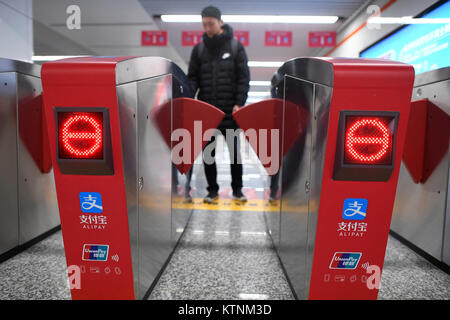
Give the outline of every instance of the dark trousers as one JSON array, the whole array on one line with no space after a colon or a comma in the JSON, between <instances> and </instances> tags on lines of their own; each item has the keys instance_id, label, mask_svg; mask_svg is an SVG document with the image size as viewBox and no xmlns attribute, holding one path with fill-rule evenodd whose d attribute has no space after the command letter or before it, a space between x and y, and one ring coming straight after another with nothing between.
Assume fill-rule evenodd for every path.
<instances>
[{"instance_id":1,"label":"dark trousers","mask_svg":"<svg viewBox=\"0 0 450 320\"><path fill-rule=\"evenodd\" d=\"M178 180L178 170L174 164L172 164L172 192L176 193L177 192ZM191 167L191 169L186 173L185 192L186 197L189 193L191 189L191 180L193 169L193 167Z\"/></svg>"},{"instance_id":2,"label":"dark trousers","mask_svg":"<svg viewBox=\"0 0 450 320\"><path fill-rule=\"evenodd\" d=\"M279 189L279 180L280 170L278 170L276 174L271 176L270 179L270 196L274 198L275 198L277 193Z\"/></svg>"},{"instance_id":3,"label":"dark trousers","mask_svg":"<svg viewBox=\"0 0 450 320\"><path fill-rule=\"evenodd\" d=\"M241 161L239 144L238 137L235 136L231 139L225 139L230 153L231 182L231 186L234 193L242 189L242 178L243 170ZM215 160L215 156L216 138L214 135L209 142L205 146L204 150L207 149L212 148L211 155L215 161L209 164L205 162L205 154L203 157L204 168L208 186L207 188L208 192L217 193L219 189L219 185L217 183L217 170ZM226 138L226 129L219 129L223 136ZM209 145L214 144L214 147Z\"/></svg>"}]
</instances>

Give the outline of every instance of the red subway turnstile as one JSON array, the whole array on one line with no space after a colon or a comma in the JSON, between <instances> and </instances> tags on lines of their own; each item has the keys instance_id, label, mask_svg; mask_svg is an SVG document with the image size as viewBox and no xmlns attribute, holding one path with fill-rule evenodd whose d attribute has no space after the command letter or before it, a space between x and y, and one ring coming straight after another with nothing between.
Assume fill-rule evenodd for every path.
<instances>
[{"instance_id":1,"label":"red subway turnstile","mask_svg":"<svg viewBox=\"0 0 450 320\"><path fill-rule=\"evenodd\" d=\"M199 108L192 100L193 94L187 77L177 66L167 59L156 57L88 57L62 60L43 64L42 71L45 109L52 157L66 258L72 285L71 292L73 299L123 299L146 298L152 285L165 264L181 234L174 231L174 225L184 228L189 217L186 212L172 211L171 202L171 177L172 169L170 136L174 127L186 126L188 131L194 127L189 121L211 119L203 123L203 130L215 128L224 114L214 107L201 103ZM179 116L188 105L197 110L185 118ZM181 170L189 170L191 164L182 163ZM183 104L181 97L188 99Z\"/></svg>"},{"instance_id":2,"label":"red subway turnstile","mask_svg":"<svg viewBox=\"0 0 450 320\"><path fill-rule=\"evenodd\" d=\"M282 99L282 119L269 124L273 129L282 126L282 137L281 196L279 217L267 219L270 232L276 248L296 295L300 299L376 299L384 258L410 109L410 101L415 72L412 66L392 61L368 59L320 58L298 58L289 61L279 68L272 79L272 98ZM273 103L273 99L243 108L234 114L238 122L244 126L256 119L259 112ZM290 123L293 113L306 116L299 128L293 128ZM268 123L263 123L261 127L266 128Z\"/></svg>"}]
</instances>

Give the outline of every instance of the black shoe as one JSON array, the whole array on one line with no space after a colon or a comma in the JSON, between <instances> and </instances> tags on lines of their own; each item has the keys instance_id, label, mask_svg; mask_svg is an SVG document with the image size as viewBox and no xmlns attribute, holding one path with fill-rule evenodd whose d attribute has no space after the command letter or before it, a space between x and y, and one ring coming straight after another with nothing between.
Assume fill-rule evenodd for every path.
<instances>
[{"instance_id":1,"label":"black shoe","mask_svg":"<svg viewBox=\"0 0 450 320\"><path fill-rule=\"evenodd\" d=\"M278 200L277 197L277 192L270 192L269 201L269 202L273 203L271 202L276 202Z\"/></svg>"},{"instance_id":2,"label":"black shoe","mask_svg":"<svg viewBox=\"0 0 450 320\"><path fill-rule=\"evenodd\" d=\"M208 204L215 202L213 201L218 199L218 193L216 192L208 192L207 196L204 198L203 202L206 203L210 203Z\"/></svg>"},{"instance_id":3,"label":"black shoe","mask_svg":"<svg viewBox=\"0 0 450 320\"><path fill-rule=\"evenodd\" d=\"M246 202L247 200L247 199L244 194L243 194L241 190L238 191L234 192L233 193L233 199L239 201Z\"/></svg>"}]
</instances>

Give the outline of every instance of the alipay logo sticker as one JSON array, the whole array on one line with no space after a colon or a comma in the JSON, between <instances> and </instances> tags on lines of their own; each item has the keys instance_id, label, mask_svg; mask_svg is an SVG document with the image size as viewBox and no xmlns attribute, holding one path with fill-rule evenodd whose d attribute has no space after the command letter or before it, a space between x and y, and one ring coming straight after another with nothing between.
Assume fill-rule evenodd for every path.
<instances>
[{"instance_id":1,"label":"alipay logo sticker","mask_svg":"<svg viewBox=\"0 0 450 320\"><path fill-rule=\"evenodd\" d=\"M101 194L96 192L80 192L79 196L80 202L81 211L85 213L102 213L103 211Z\"/></svg>"},{"instance_id":2,"label":"alipay logo sticker","mask_svg":"<svg viewBox=\"0 0 450 320\"><path fill-rule=\"evenodd\" d=\"M342 217L345 220L363 220L366 218L368 201L367 199L362 199L348 198L344 200L344 205Z\"/></svg>"}]
</instances>

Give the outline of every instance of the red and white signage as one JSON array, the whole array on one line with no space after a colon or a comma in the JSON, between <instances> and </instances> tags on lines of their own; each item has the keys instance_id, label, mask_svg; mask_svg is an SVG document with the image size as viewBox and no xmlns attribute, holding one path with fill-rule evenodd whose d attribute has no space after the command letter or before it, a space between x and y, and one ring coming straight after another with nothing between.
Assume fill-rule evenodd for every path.
<instances>
[{"instance_id":1,"label":"red and white signage","mask_svg":"<svg viewBox=\"0 0 450 320\"><path fill-rule=\"evenodd\" d=\"M265 34L265 46L280 47L291 47L292 45L292 32L290 31L266 31Z\"/></svg>"},{"instance_id":2,"label":"red and white signage","mask_svg":"<svg viewBox=\"0 0 450 320\"><path fill-rule=\"evenodd\" d=\"M336 44L336 32L334 31L321 31L317 32L309 32L308 35L308 46L311 47L324 47L335 46Z\"/></svg>"},{"instance_id":3,"label":"red and white signage","mask_svg":"<svg viewBox=\"0 0 450 320\"><path fill-rule=\"evenodd\" d=\"M141 33L141 45L144 46L167 46L168 40L167 30L143 30Z\"/></svg>"},{"instance_id":4,"label":"red and white signage","mask_svg":"<svg viewBox=\"0 0 450 320\"><path fill-rule=\"evenodd\" d=\"M202 41L202 37L204 33L204 31L202 30L194 30L192 31L182 31L182 38L181 42L182 46L194 46Z\"/></svg>"},{"instance_id":5,"label":"red and white signage","mask_svg":"<svg viewBox=\"0 0 450 320\"><path fill-rule=\"evenodd\" d=\"M103 144L102 113L96 113L92 112L88 113L62 112L58 114L59 134L59 154L60 158L69 158L103 159Z\"/></svg>"},{"instance_id":6,"label":"red and white signage","mask_svg":"<svg viewBox=\"0 0 450 320\"><path fill-rule=\"evenodd\" d=\"M345 152L344 163L381 164L391 165L393 152L393 125L390 125L394 117L347 117L345 137Z\"/></svg>"},{"instance_id":7,"label":"red and white signage","mask_svg":"<svg viewBox=\"0 0 450 320\"><path fill-rule=\"evenodd\" d=\"M241 42L244 47L248 47L249 45L249 31L244 31L238 30L240 31L234 31L234 38Z\"/></svg>"}]
</instances>

